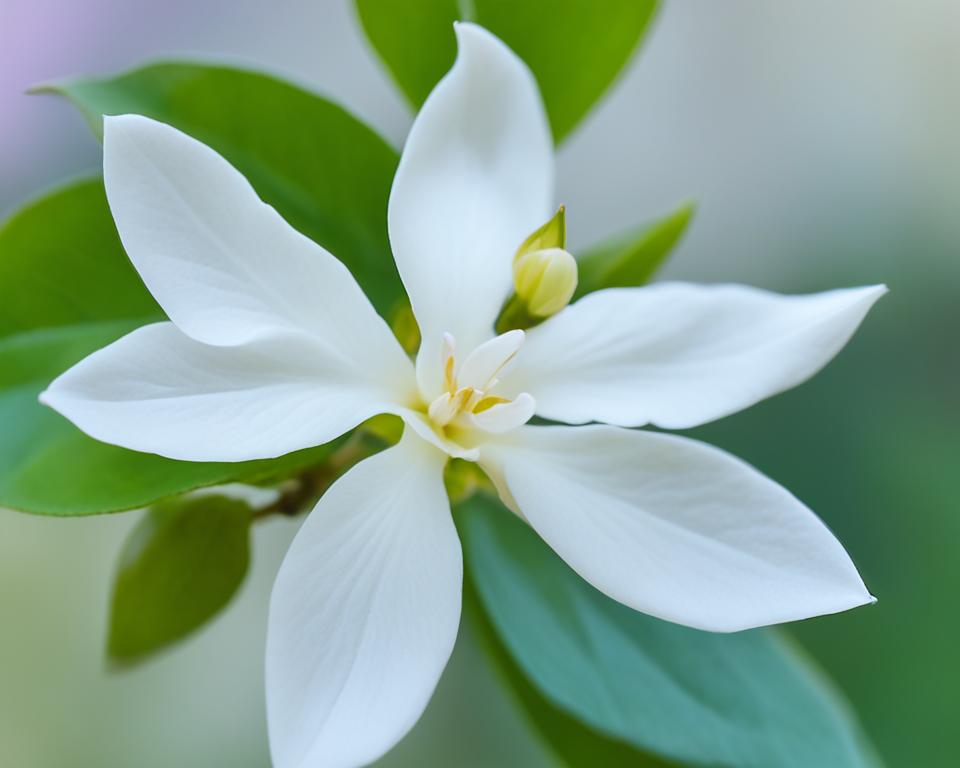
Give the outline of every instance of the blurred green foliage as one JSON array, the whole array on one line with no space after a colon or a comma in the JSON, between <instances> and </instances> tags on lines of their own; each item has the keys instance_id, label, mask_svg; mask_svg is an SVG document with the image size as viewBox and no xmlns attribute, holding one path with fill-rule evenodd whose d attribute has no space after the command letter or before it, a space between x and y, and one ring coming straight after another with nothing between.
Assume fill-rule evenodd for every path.
<instances>
[{"instance_id":1,"label":"blurred green foliage","mask_svg":"<svg viewBox=\"0 0 960 768\"><path fill-rule=\"evenodd\" d=\"M73 182L25 206L0 227L0 336L8 336L21 331L102 321L163 319L163 313L143 284L123 250L108 207L102 182L98 177Z\"/></svg>"},{"instance_id":2,"label":"blurred green foliage","mask_svg":"<svg viewBox=\"0 0 960 768\"><path fill-rule=\"evenodd\" d=\"M809 383L735 416L697 430L694 435L735 452L790 489L822 517L844 543L879 602L873 607L794 624L789 628L821 662L847 694L883 758L892 766L952 768L960 759L955 733L956 691L960 688L960 668L956 652L960 621L951 609L958 579L955 563L959 534L960 400L956 389L958 357L951 331L960 326L960 305L955 298L960 275L955 243L939 241L934 227L914 232L905 219L875 222L880 231L889 234L884 248L866 253L845 245L841 236L824 244L824 269L810 272L803 287L811 290L837 283L887 282L892 291L840 356Z\"/></svg>"},{"instance_id":3,"label":"blurred green foliage","mask_svg":"<svg viewBox=\"0 0 960 768\"><path fill-rule=\"evenodd\" d=\"M640 286L648 282L669 256L677 245L688 227L695 209L691 202L679 207L674 211L642 227L634 232L578 254L579 282L574 299L603 288Z\"/></svg>"},{"instance_id":4,"label":"blurred green foliage","mask_svg":"<svg viewBox=\"0 0 960 768\"><path fill-rule=\"evenodd\" d=\"M197 497L169 500L152 507L129 536L120 554L111 607L108 652L113 661L122 664L132 663L190 633L216 614L233 596L243 580L249 564L249 538L252 510L246 502L217 495L203 495Z\"/></svg>"},{"instance_id":5,"label":"blurred green foliage","mask_svg":"<svg viewBox=\"0 0 960 768\"><path fill-rule=\"evenodd\" d=\"M460 0L356 0L354 4L366 35L397 85L414 108L418 110L440 78L449 70L455 58L457 49L452 24L463 17Z\"/></svg>"},{"instance_id":6,"label":"blurred green foliage","mask_svg":"<svg viewBox=\"0 0 960 768\"><path fill-rule=\"evenodd\" d=\"M457 53L452 28L456 20L473 21L494 33L526 62L538 81L557 144L569 135L619 74L641 42L657 7L657 0L606 0L601 7L591 0L460 0L355 0L363 27L373 46L414 108L419 108L435 84L451 67Z\"/></svg>"}]
</instances>

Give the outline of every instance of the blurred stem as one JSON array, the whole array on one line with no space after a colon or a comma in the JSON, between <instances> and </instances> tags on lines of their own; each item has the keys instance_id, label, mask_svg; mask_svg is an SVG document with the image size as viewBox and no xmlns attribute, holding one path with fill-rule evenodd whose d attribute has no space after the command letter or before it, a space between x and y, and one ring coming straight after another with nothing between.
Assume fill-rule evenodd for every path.
<instances>
[{"instance_id":1,"label":"blurred stem","mask_svg":"<svg viewBox=\"0 0 960 768\"><path fill-rule=\"evenodd\" d=\"M294 517L304 513L318 501L334 482L355 464L376 453L396 440L387 440L377 424L371 423L371 429L357 429L343 445L335 451L321 464L311 467L284 481L280 487L280 495L275 501L253 510L252 517L254 521L277 515ZM494 486L476 463L454 458L446 464L444 475L445 486L453 506L461 503L480 491L495 493Z\"/></svg>"},{"instance_id":2,"label":"blurred stem","mask_svg":"<svg viewBox=\"0 0 960 768\"><path fill-rule=\"evenodd\" d=\"M324 463L307 469L284 482L280 490L280 495L274 502L253 511L252 519L256 521L273 515L296 516L304 512L317 501L342 474L355 464L382 449L383 445L380 441L362 430L357 430L343 445L330 455Z\"/></svg>"}]
</instances>

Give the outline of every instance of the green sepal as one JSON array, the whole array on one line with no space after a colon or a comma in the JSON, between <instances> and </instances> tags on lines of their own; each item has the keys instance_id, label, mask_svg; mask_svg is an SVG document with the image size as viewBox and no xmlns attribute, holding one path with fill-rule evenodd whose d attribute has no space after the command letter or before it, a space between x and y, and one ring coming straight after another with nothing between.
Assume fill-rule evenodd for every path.
<instances>
[{"instance_id":1,"label":"green sepal","mask_svg":"<svg viewBox=\"0 0 960 768\"><path fill-rule=\"evenodd\" d=\"M524 255L531 252L551 248L566 249L566 233L565 206L561 205L553 217L539 227L523 241L514 256L514 265Z\"/></svg>"},{"instance_id":2,"label":"green sepal","mask_svg":"<svg viewBox=\"0 0 960 768\"><path fill-rule=\"evenodd\" d=\"M529 312L527 306L514 292L509 298L502 309L495 323L495 333L500 334L516 329L525 330L543 322L545 318L536 317Z\"/></svg>"}]
</instances>

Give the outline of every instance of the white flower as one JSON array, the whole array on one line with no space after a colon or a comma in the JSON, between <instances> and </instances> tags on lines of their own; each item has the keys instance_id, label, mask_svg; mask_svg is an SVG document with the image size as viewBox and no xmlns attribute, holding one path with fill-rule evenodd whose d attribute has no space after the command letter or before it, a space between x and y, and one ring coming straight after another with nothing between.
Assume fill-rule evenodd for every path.
<instances>
[{"instance_id":1,"label":"white flower","mask_svg":"<svg viewBox=\"0 0 960 768\"><path fill-rule=\"evenodd\" d=\"M109 201L123 244L144 281L171 319L135 331L84 360L53 382L42 398L87 433L109 443L183 460L234 461L272 457L329 441L377 413L399 414L409 426L399 444L359 464L335 483L303 524L276 579L269 619L267 694L272 756L277 768L356 765L375 760L418 721L453 647L460 617L462 561L441 474L449 455L475 460L492 478L504 499L588 582L632 608L693 627L729 631L845 610L872 600L842 546L803 503L744 463L695 440L627 427L687 428L725 416L809 378L843 346L883 288L870 287L788 298L745 287L668 284L594 292L533 329L493 337L493 323L511 289L512 259L518 245L552 214L553 151L544 111L532 74L501 42L477 26L461 24L457 63L430 96L411 129L393 187L388 214L390 241L424 339L414 367L340 261L287 225L221 156L171 127L135 115L105 119L104 172ZM591 426L525 426L534 413L551 420Z\"/></svg>"}]
</instances>

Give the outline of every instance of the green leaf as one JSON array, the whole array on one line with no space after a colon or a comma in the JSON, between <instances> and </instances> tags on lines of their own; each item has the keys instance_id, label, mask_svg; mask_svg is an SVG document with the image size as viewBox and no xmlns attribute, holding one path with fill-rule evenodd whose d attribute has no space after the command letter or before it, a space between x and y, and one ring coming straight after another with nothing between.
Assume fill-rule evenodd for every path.
<instances>
[{"instance_id":1,"label":"green leaf","mask_svg":"<svg viewBox=\"0 0 960 768\"><path fill-rule=\"evenodd\" d=\"M452 65L456 55L456 45L453 33L453 22L463 18L458 0L356 0L355 4L361 24L370 42L408 101L418 110L434 86Z\"/></svg>"},{"instance_id":2,"label":"green leaf","mask_svg":"<svg viewBox=\"0 0 960 768\"><path fill-rule=\"evenodd\" d=\"M777 633L763 630L724 635L691 630L637 613L600 594L572 572L530 529L489 496L477 496L458 509L468 573L474 581L484 609L510 657L535 691L553 707L597 734L684 765L753 768L863 767L872 764L853 720L822 678ZM550 742L569 766L596 765L549 722L543 727Z\"/></svg>"},{"instance_id":3,"label":"green leaf","mask_svg":"<svg viewBox=\"0 0 960 768\"><path fill-rule=\"evenodd\" d=\"M249 536L251 510L247 503L221 496L210 495L174 500L152 507L132 532L124 545L115 582L111 608L108 653L112 659L125 663L133 662L185 636L203 624L227 604L242 582L249 564Z\"/></svg>"},{"instance_id":4,"label":"green leaf","mask_svg":"<svg viewBox=\"0 0 960 768\"><path fill-rule=\"evenodd\" d=\"M52 378L74 363L139 325L139 321L111 321L29 331L0 339L0 465L0 506L37 514L79 516L139 508L190 489L236 481L255 482L264 478L287 475L323 461L339 441L271 460L236 463L180 462L104 444L86 436L53 410L41 405L36 398Z\"/></svg>"},{"instance_id":5,"label":"green leaf","mask_svg":"<svg viewBox=\"0 0 960 768\"><path fill-rule=\"evenodd\" d=\"M390 252L386 227L387 200L398 160L397 153L369 128L340 107L316 95L267 75L208 65L184 63L159 63L106 79L85 78L47 85L37 90L62 94L80 108L98 137L102 132L102 114L138 113L174 126L215 148L247 177L262 198L276 208L293 226L322 245L347 265L380 313L386 316L404 293Z\"/></svg>"},{"instance_id":6,"label":"green leaf","mask_svg":"<svg viewBox=\"0 0 960 768\"><path fill-rule=\"evenodd\" d=\"M685 232L695 209L693 204L687 203L665 216L633 233L588 251L578 257L579 282L575 298L603 288L640 286L646 284L677 244Z\"/></svg>"},{"instance_id":7,"label":"green leaf","mask_svg":"<svg viewBox=\"0 0 960 768\"><path fill-rule=\"evenodd\" d=\"M643 38L658 4L655 0L605 0L599 3L591 0L443 0L356 0L356 6L365 33L412 105L418 109L435 84L450 68L457 52L451 24L457 20L474 21L497 35L529 65L539 83L557 144L569 134L620 73Z\"/></svg>"},{"instance_id":8,"label":"green leaf","mask_svg":"<svg viewBox=\"0 0 960 768\"><path fill-rule=\"evenodd\" d=\"M54 377L92 352L141 325L164 318L163 313L146 290L124 253L114 228L100 179L73 183L22 208L0 230L0 425L0 506L37 514L60 515L88 515L138 508L194 488L241 480L253 482L266 477L281 477L322 461L336 443L292 454L275 460L238 463L202 463L182 462L125 450L90 439L49 408L41 406L36 397Z\"/></svg>"},{"instance_id":9,"label":"green leaf","mask_svg":"<svg viewBox=\"0 0 960 768\"><path fill-rule=\"evenodd\" d=\"M133 318L163 318L162 312L145 288L122 249L106 200L101 179L87 179L70 184L27 205L9 219L0 229L0 337L26 330L84 322Z\"/></svg>"},{"instance_id":10,"label":"green leaf","mask_svg":"<svg viewBox=\"0 0 960 768\"><path fill-rule=\"evenodd\" d=\"M589 727L560 708L552 705L528 679L499 638L477 594L473 580L467 572L464 587L464 613L468 628L473 631L493 662L502 680L515 698L532 725L561 763L572 768L600 766L604 768L661 768L674 765L637 749L617 739L609 737Z\"/></svg>"}]
</instances>

